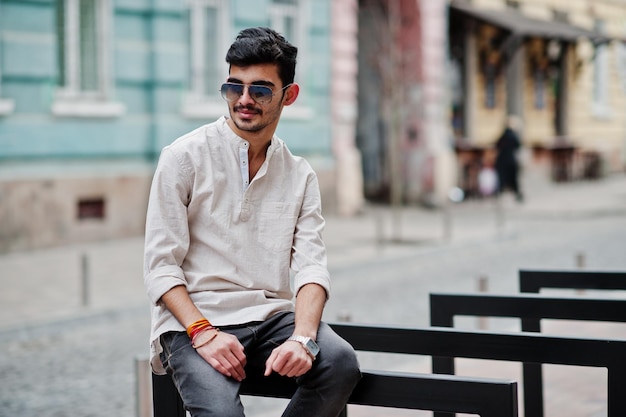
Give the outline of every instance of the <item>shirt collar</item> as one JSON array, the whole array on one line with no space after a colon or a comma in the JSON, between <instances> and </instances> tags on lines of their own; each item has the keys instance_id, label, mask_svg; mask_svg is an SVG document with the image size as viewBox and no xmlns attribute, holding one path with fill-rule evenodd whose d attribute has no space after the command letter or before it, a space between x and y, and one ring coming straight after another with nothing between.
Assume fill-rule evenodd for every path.
<instances>
[{"instance_id":1,"label":"shirt collar","mask_svg":"<svg viewBox=\"0 0 626 417\"><path fill-rule=\"evenodd\" d=\"M240 148L246 147L250 144L246 140L237 135L230 127L227 122L228 118L226 116L222 116L218 121L218 129L221 135L227 139L231 145L232 149L238 152ZM280 148L282 143L275 134L273 135L270 144L266 153L266 157L270 157L276 150Z\"/></svg>"}]
</instances>

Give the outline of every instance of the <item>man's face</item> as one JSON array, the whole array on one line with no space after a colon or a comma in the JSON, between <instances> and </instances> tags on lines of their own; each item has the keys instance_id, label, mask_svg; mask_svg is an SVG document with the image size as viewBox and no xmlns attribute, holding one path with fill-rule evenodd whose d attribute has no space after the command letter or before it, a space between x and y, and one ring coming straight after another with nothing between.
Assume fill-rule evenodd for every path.
<instances>
[{"instance_id":1,"label":"man's face","mask_svg":"<svg viewBox=\"0 0 626 417\"><path fill-rule=\"evenodd\" d=\"M278 67L274 64L259 64L242 67L231 66L227 82L232 83L250 85L260 85L268 87L273 91L273 95L269 103L261 104L255 101L249 92L248 88L243 88L243 94L237 99L229 103L229 111L231 119L240 136L244 137L248 133L273 135L278 123L283 106L289 95L289 87L283 91L283 86L278 73Z\"/></svg>"}]
</instances>

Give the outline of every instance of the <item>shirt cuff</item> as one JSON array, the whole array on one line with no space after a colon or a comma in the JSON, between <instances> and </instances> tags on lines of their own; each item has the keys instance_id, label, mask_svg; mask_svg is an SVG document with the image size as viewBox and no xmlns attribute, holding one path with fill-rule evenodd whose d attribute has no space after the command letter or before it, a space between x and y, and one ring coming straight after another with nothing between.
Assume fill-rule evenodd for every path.
<instances>
[{"instance_id":1,"label":"shirt cuff","mask_svg":"<svg viewBox=\"0 0 626 417\"><path fill-rule=\"evenodd\" d=\"M305 285L313 283L321 286L325 290L327 299L327 301L330 297L330 275L327 269L323 267L311 267L300 271L294 278L294 290L296 295L301 288Z\"/></svg>"},{"instance_id":2,"label":"shirt cuff","mask_svg":"<svg viewBox=\"0 0 626 417\"><path fill-rule=\"evenodd\" d=\"M186 287L187 283L181 268L174 266L168 266L166 267L158 268L147 275L144 280L147 290L148 297L155 306L164 294L173 288L181 285Z\"/></svg>"}]
</instances>

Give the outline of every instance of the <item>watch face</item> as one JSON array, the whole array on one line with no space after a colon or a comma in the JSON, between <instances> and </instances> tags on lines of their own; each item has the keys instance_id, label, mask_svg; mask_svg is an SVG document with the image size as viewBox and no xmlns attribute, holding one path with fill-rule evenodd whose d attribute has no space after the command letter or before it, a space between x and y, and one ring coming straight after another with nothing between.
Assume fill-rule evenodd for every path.
<instances>
[{"instance_id":1,"label":"watch face","mask_svg":"<svg viewBox=\"0 0 626 417\"><path fill-rule=\"evenodd\" d=\"M317 356L320 350L318 345L311 339L310 339L306 342L306 346L313 356Z\"/></svg>"}]
</instances>

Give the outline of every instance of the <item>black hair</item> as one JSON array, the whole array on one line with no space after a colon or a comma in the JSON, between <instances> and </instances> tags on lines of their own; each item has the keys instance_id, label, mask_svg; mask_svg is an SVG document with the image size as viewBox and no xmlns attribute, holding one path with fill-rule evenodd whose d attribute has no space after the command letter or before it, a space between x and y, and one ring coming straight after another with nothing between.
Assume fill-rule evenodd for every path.
<instances>
[{"instance_id":1,"label":"black hair","mask_svg":"<svg viewBox=\"0 0 626 417\"><path fill-rule=\"evenodd\" d=\"M290 43L281 35L272 29L263 27L245 29L240 32L226 54L226 61L229 65L244 66L259 64L272 63L278 65L279 76L284 86L294 83L297 52L297 48Z\"/></svg>"}]
</instances>

